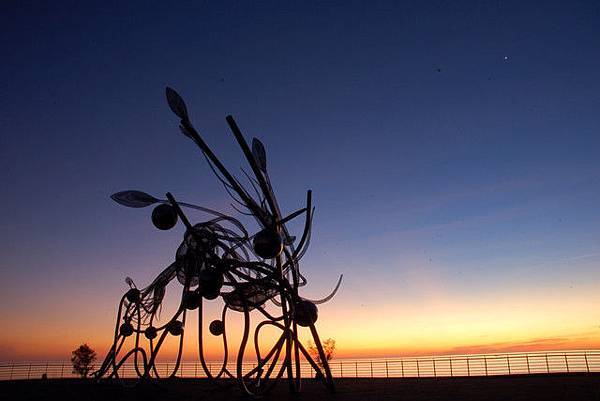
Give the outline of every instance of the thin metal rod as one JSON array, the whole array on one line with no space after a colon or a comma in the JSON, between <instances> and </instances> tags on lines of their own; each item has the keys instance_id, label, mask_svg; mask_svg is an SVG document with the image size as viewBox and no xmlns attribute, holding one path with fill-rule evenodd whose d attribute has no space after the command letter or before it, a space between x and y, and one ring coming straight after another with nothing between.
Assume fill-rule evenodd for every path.
<instances>
[{"instance_id":1,"label":"thin metal rod","mask_svg":"<svg viewBox=\"0 0 600 401\"><path fill-rule=\"evenodd\" d=\"M177 202L173 196L170 192L167 192L166 195L167 198L186 227L191 233L193 229L193 227L185 215Z\"/></svg>"}]
</instances>

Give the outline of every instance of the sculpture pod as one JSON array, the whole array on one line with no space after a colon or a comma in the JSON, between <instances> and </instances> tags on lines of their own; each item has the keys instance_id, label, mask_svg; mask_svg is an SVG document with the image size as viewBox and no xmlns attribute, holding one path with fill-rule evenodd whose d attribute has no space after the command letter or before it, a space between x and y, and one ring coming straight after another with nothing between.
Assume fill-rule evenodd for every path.
<instances>
[{"instance_id":1,"label":"sculpture pod","mask_svg":"<svg viewBox=\"0 0 600 401\"><path fill-rule=\"evenodd\" d=\"M183 295L182 304L186 309L191 310L197 309L200 306L202 297L197 291L186 291Z\"/></svg>"},{"instance_id":2,"label":"sculpture pod","mask_svg":"<svg viewBox=\"0 0 600 401\"><path fill-rule=\"evenodd\" d=\"M176 320L172 320L167 324L166 328L170 334L174 336L178 336L182 334L184 329L183 327L183 323L180 321Z\"/></svg>"},{"instance_id":3,"label":"sculpture pod","mask_svg":"<svg viewBox=\"0 0 600 401\"><path fill-rule=\"evenodd\" d=\"M214 335L215 336L219 336L223 334L224 332L224 325L222 321L217 319L218 320L214 320L210 323L209 328L210 333Z\"/></svg>"},{"instance_id":4,"label":"sculpture pod","mask_svg":"<svg viewBox=\"0 0 600 401\"><path fill-rule=\"evenodd\" d=\"M317 321L318 317L318 309L316 305L312 302L307 300L301 300L295 305L294 316L295 321L296 320L297 324L303 327L307 327L313 325Z\"/></svg>"},{"instance_id":5,"label":"sculpture pod","mask_svg":"<svg viewBox=\"0 0 600 401\"><path fill-rule=\"evenodd\" d=\"M208 269L208 268L201 271L199 277L199 291L202 296L206 299L211 300L216 299L220 295L220 291L223 285L224 281L223 274L214 269Z\"/></svg>"},{"instance_id":6,"label":"sculpture pod","mask_svg":"<svg viewBox=\"0 0 600 401\"><path fill-rule=\"evenodd\" d=\"M209 252L213 252L216 245L218 241L216 234L206 227L202 227L198 228L194 227L194 235L197 239L199 248L205 251Z\"/></svg>"},{"instance_id":7,"label":"sculpture pod","mask_svg":"<svg viewBox=\"0 0 600 401\"><path fill-rule=\"evenodd\" d=\"M122 336L127 337L133 334L134 330L133 326L128 322L124 322L120 327L119 331Z\"/></svg>"},{"instance_id":8,"label":"sculpture pod","mask_svg":"<svg viewBox=\"0 0 600 401\"><path fill-rule=\"evenodd\" d=\"M283 250L283 240L280 234L276 231L272 229L264 229L255 235L253 241L253 247L256 254L262 258L267 259L275 258L280 255Z\"/></svg>"},{"instance_id":9,"label":"sculpture pod","mask_svg":"<svg viewBox=\"0 0 600 401\"><path fill-rule=\"evenodd\" d=\"M153 209L152 216L152 221L155 227L161 230L168 230L174 227L177 222L178 218L177 214L173 206L166 204L162 204L157 206Z\"/></svg>"},{"instance_id":10,"label":"sculpture pod","mask_svg":"<svg viewBox=\"0 0 600 401\"><path fill-rule=\"evenodd\" d=\"M150 340L156 338L157 334L157 330L155 327L151 326L148 326L144 332L145 337Z\"/></svg>"}]
</instances>

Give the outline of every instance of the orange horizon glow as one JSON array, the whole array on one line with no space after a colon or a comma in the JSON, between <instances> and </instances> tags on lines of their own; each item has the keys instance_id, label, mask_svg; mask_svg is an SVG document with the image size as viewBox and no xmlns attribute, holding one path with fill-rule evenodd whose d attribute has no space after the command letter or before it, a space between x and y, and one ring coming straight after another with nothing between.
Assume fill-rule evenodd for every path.
<instances>
[{"instance_id":1,"label":"orange horizon glow","mask_svg":"<svg viewBox=\"0 0 600 401\"><path fill-rule=\"evenodd\" d=\"M392 304L374 307L355 305L346 293L341 293L338 300L321 307L317 325L322 339L331 338L336 340L336 358L340 359L420 356L435 355L546 351L600 348L600 335L596 321L595 308L600 298L593 290L592 284L570 295L553 292L512 290L507 294L475 303L469 296L449 298L440 290L425 302L413 305ZM21 315L11 317L18 324L0 334L0 361L48 360L67 360L72 350L85 341L97 351L99 360L103 358L111 344L114 322L108 311L113 308L107 304L101 319L95 318L93 312L87 315L83 314L78 324L74 324L73 314L57 314L35 321ZM188 316L183 360L197 360L197 320L194 313ZM227 321L231 357L236 355L240 337L241 313L229 313ZM211 336L205 328L205 354L209 360L219 360L221 356L221 339ZM176 353L176 342L171 338L160 354L159 360L172 360ZM206 325L218 315L217 302L207 306ZM261 337L263 345L273 344L278 333L273 331ZM303 344L309 340L308 330L301 330L300 337ZM254 356L251 345L247 350L246 359L252 360Z\"/></svg>"},{"instance_id":2,"label":"orange horizon glow","mask_svg":"<svg viewBox=\"0 0 600 401\"><path fill-rule=\"evenodd\" d=\"M427 346L408 348L379 348L375 347L355 348L342 348L336 347L335 359L388 358L396 358L430 356L461 355L558 351L591 350L600 350L600 338L594 337L589 333L581 333L574 338L562 337L535 338L512 342L485 343L444 348L444 347ZM10 353L4 354L0 361L5 362L34 361L52 361L69 360L72 351L80 344L75 345L44 343L35 343L19 344L9 349ZM98 362L102 360L111 344L103 338L96 341L80 341L90 345L97 352ZM184 349L183 360L188 361L198 360L198 352L188 340ZM170 361L176 358L176 346L167 346L161 351L159 360ZM223 355L215 348L205 350L206 359L210 361L220 361ZM253 352L249 354L246 360L254 360ZM235 354L236 348L228 360L235 360Z\"/></svg>"}]
</instances>

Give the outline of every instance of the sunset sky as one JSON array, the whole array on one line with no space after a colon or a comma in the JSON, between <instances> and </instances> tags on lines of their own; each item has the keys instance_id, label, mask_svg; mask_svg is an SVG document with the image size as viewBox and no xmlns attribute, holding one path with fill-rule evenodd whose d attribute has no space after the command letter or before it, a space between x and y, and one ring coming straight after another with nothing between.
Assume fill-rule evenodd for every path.
<instances>
[{"instance_id":1,"label":"sunset sky","mask_svg":"<svg viewBox=\"0 0 600 401\"><path fill-rule=\"evenodd\" d=\"M0 6L2 57L0 64L0 319L0 361L66 359L79 343L89 342L102 356L111 343L117 306L128 275L142 288L172 261L183 234L183 226L164 233L153 228L149 209L123 209L108 197L124 189L139 189L161 197L168 191L183 200L235 214L229 199L197 149L181 134L164 98L164 86L174 86L186 100L193 123L229 169L237 174L244 161L223 117L232 113L247 137L258 136L266 146L271 179L285 213L303 207L306 189L312 188L316 210L311 246L300 267L309 281L300 294L313 299L328 294L343 273L343 285L333 301L320 306L317 326L322 337L336 339L339 357L362 357L564 349L600 348L600 3L592 1L534 2L340 2L283 4L279 2L176 2L177 6L128 2L3 2ZM195 326L189 323L186 357L194 358ZM180 285L174 282L167 292L171 305L179 298ZM209 357L219 356L218 342L209 338ZM222 303L214 300L207 310L216 318Z\"/></svg>"}]
</instances>

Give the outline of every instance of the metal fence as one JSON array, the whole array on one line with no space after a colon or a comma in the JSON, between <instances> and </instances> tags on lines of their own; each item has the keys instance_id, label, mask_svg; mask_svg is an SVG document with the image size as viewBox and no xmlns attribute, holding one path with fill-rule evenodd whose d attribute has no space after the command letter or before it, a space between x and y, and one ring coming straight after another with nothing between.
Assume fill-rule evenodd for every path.
<instances>
[{"instance_id":1,"label":"metal fence","mask_svg":"<svg viewBox=\"0 0 600 401\"><path fill-rule=\"evenodd\" d=\"M592 350L588 351L576 351L459 355L382 359L335 360L330 362L331 369L334 376L342 378L366 377L377 378L426 377L455 377L551 373L600 372L600 351ZM44 376L48 378L73 378L78 376L72 373L70 362L18 363L0 363L0 380L38 379ZM202 378L206 376L199 362L184 362L180 366L177 376L185 378ZM166 376L173 371L174 363L161 362L156 365L160 376ZM119 371L121 377L130 378L136 377L133 364L124 364ZM302 364L302 374L305 378L315 375L310 364ZM220 367L220 362L207 365L214 374ZM248 371L255 367L255 363L247 362L243 370Z\"/></svg>"}]
</instances>

